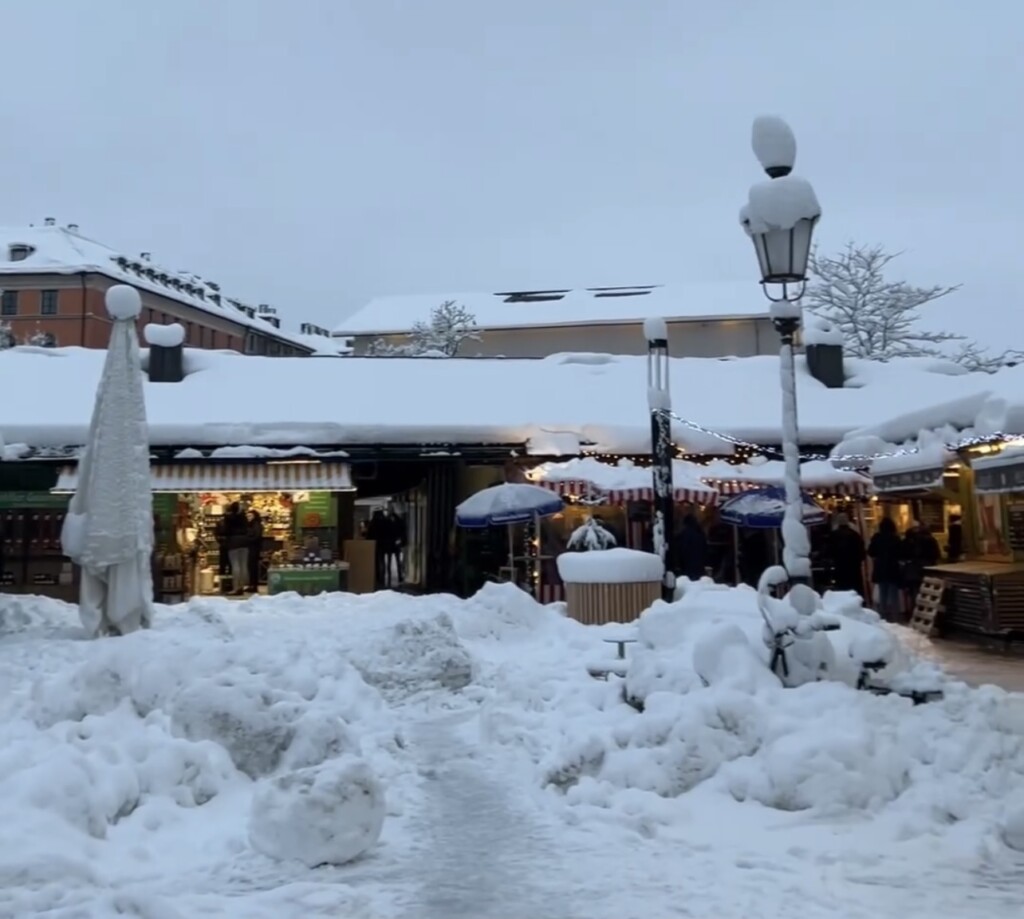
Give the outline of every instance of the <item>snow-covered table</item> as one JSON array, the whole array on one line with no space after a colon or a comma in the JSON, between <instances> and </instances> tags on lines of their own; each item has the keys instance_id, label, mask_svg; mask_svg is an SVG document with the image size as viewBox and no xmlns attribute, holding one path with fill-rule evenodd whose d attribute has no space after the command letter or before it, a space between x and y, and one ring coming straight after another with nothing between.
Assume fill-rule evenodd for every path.
<instances>
[{"instance_id":1,"label":"snow-covered table","mask_svg":"<svg viewBox=\"0 0 1024 919\"><path fill-rule=\"evenodd\" d=\"M631 622L660 597L664 569L660 558L652 554L624 548L564 553L557 558L558 571L566 590L567 613L572 618L589 625L600 625L616 622Z\"/></svg>"}]
</instances>

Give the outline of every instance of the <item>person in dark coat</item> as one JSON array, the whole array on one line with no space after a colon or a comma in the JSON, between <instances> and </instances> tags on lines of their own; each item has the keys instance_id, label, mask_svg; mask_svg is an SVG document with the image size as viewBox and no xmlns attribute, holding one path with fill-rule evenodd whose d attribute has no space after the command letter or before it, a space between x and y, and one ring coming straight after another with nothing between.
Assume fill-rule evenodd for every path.
<instances>
[{"instance_id":1,"label":"person in dark coat","mask_svg":"<svg viewBox=\"0 0 1024 919\"><path fill-rule=\"evenodd\" d=\"M947 561L951 563L955 563L960 561L963 555L963 533L962 518L957 515L950 516L948 531Z\"/></svg>"},{"instance_id":2,"label":"person in dark coat","mask_svg":"<svg viewBox=\"0 0 1024 919\"><path fill-rule=\"evenodd\" d=\"M903 554L904 566L903 583L906 593L907 607L912 610L924 576L924 569L938 564L941 556L941 551L937 541L928 528L915 520L907 531L903 540Z\"/></svg>"},{"instance_id":3,"label":"person in dark coat","mask_svg":"<svg viewBox=\"0 0 1024 919\"><path fill-rule=\"evenodd\" d=\"M684 517L682 525L678 535L678 548L681 573L688 578L695 581L705 576L708 559L708 545L706 536L699 522L694 514L690 512Z\"/></svg>"},{"instance_id":4,"label":"person in dark coat","mask_svg":"<svg viewBox=\"0 0 1024 919\"><path fill-rule=\"evenodd\" d=\"M878 532L874 534L869 544L868 555L871 560L871 580L876 589L876 610L885 618L895 621L901 613L900 588L902 581L902 572L901 567L903 550L895 523L889 517L881 519Z\"/></svg>"},{"instance_id":5,"label":"person in dark coat","mask_svg":"<svg viewBox=\"0 0 1024 919\"><path fill-rule=\"evenodd\" d=\"M827 551L833 569L833 589L839 591L853 591L862 596L864 592L863 575L863 562L865 558L865 549L862 537L850 524L848 516L842 512L835 516L835 526L829 537Z\"/></svg>"},{"instance_id":6,"label":"person in dark coat","mask_svg":"<svg viewBox=\"0 0 1024 919\"><path fill-rule=\"evenodd\" d=\"M257 510L251 510L249 514L248 529L249 544L248 567L249 582L248 586L251 593L257 593L259 585L260 565L264 530L261 516Z\"/></svg>"},{"instance_id":7,"label":"person in dark coat","mask_svg":"<svg viewBox=\"0 0 1024 919\"><path fill-rule=\"evenodd\" d=\"M223 521L224 537L227 548L231 572L233 592L237 595L242 595L249 583L248 563L249 557L249 546L248 523L237 501L229 506Z\"/></svg>"},{"instance_id":8,"label":"person in dark coat","mask_svg":"<svg viewBox=\"0 0 1024 919\"><path fill-rule=\"evenodd\" d=\"M378 508L373 513L367 527L367 538L375 542L375 589L379 590L385 587L389 579L386 579L386 560L389 543L389 527L384 511Z\"/></svg>"},{"instance_id":9,"label":"person in dark coat","mask_svg":"<svg viewBox=\"0 0 1024 919\"><path fill-rule=\"evenodd\" d=\"M393 567L395 572L398 586L404 583L403 554L407 536L405 521L392 507L388 512L386 517L387 529L387 543L384 562L387 578L390 583Z\"/></svg>"}]
</instances>

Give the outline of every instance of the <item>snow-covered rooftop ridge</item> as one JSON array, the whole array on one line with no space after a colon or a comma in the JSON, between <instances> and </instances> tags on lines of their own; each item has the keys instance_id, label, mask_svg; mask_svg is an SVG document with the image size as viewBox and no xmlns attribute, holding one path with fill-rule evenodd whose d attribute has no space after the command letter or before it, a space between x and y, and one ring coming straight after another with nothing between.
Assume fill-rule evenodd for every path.
<instances>
[{"instance_id":1,"label":"snow-covered rooftop ridge","mask_svg":"<svg viewBox=\"0 0 1024 919\"><path fill-rule=\"evenodd\" d=\"M373 299L337 325L333 333L340 336L408 332L416 322L428 320L432 310L445 301L454 300L474 315L478 328L487 329L642 321L650 316L664 316L668 321L760 317L769 315L767 306L756 282L733 282L564 289L541 291L515 291L381 296Z\"/></svg>"},{"instance_id":2,"label":"snow-covered rooftop ridge","mask_svg":"<svg viewBox=\"0 0 1024 919\"><path fill-rule=\"evenodd\" d=\"M153 262L149 253L128 257L101 243L84 236L75 224L64 226L47 224L43 226L0 227L0 276L10 274L68 274L86 271L100 273L112 279L168 298L213 315L224 317L265 334L295 344L336 353L330 342L317 343L324 336L293 332L274 326L275 313L263 305L253 306L222 293L218 284L190 272L170 270Z\"/></svg>"},{"instance_id":3,"label":"snow-covered rooftop ridge","mask_svg":"<svg viewBox=\"0 0 1024 919\"><path fill-rule=\"evenodd\" d=\"M563 456L591 453L646 454L650 451L650 418L646 397L646 357L564 353L542 359L276 358L186 349L184 381L145 384L151 443L160 446L202 446L341 447L382 444L436 445L441 450L476 444L525 445L532 455ZM15 379L25 398L1 400L0 427L8 444L24 443L40 449L84 444L105 353L97 349L18 347L0 352L0 379ZM801 443L827 447L876 419L880 404L912 413L943 398L951 400L992 387L1000 374L953 377L931 371L926 361L855 362L859 388L828 389L810 375L803 357L797 359ZM780 441L779 368L776 356L729 359L671 358L670 380L676 412L697 425L754 443L777 445ZM673 439L688 452L727 455L732 449L720 439L675 422Z\"/></svg>"}]
</instances>

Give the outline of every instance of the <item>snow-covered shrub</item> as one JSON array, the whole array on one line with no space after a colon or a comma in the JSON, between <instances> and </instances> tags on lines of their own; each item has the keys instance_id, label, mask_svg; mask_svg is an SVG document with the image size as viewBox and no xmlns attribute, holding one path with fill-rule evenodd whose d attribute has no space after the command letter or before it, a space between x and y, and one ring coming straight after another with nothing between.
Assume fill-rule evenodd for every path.
<instances>
[{"instance_id":1,"label":"snow-covered shrub","mask_svg":"<svg viewBox=\"0 0 1024 919\"><path fill-rule=\"evenodd\" d=\"M617 543L615 536L601 524L601 520L590 515L583 525L576 528L571 534L567 543L567 548L571 551L595 551L613 548Z\"/></svg>"},{"instance_id":2,"label":"snow-covered shrub","mask_svg":"<svg viewBox=\"0 0 1024 919\"><path fill-rule=\"evenodd\" d=\"M310 868L329 864L340 865L354 860L376 845L381 835L386 809L384 789L366 762L354 757L343 757L312 768L302 769L270 779L255 794L252 802L249 827L250 842L258 852L278 860L298 860Z\"/></svg>"}]
</instances>

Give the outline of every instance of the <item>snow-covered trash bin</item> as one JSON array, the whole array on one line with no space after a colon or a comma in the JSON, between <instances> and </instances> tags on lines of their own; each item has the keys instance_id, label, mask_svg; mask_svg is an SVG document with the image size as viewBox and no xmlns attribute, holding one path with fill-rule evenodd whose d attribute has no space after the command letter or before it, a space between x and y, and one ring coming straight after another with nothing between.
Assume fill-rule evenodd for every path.
<instances>
[{"instance_id":1,"label":"snow-covered trash bin","mask_svg":"<svg viewBox=\"0 0 1024 919\"><path fill-rule=\"evenodd\" d=\"M382 832L386 806L384 789L365 761L355 756L344 756L318 766L296 770L269 780L254 796L250 813L249 838L254 849L275 860L296 860L311 868L326 865L341 865L355 860L376 845Z\"/></svg>"},{"instance_id":2,"label":"snow-covered trash bin","mask_svg":"<svg viewBox=\"0 0 1024 919\"><path fill-rule=\"evenodd\" d=\"M657 555L626 548L563 553L556 558L559 574L564 583L568 616L580 622L593 625L633 621L656 600L661 597L661 585L664 573L663 563Z\"/></svg>"}]
</instances>

